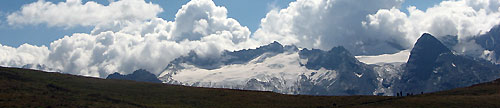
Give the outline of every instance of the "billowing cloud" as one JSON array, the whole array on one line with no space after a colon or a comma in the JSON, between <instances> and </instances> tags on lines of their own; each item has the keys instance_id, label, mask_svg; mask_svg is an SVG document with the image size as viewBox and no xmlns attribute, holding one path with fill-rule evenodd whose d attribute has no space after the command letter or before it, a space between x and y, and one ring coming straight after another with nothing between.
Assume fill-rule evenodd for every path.
<instances>
[{"instance_id":1,"label":"billowing cloud","mask_svg":"<svg viewBox=\"0 0 500 108\"><path fill-rule=\"evenodd\" d=\"M156 74L163 70L168 63L172 60L193 50L204 57L215 57L219 55L221 51L239 49L254 44L249 41L250 32L247 27L241 26L235 19L227 18L227 10L223 7L217 6L210 0L195 0L191 1L182 7L176 15L176 21L169 21L159 18L149 18L156 16L157 10L163 10L156 5L146 4L142 1L134 0L113 1L109 6L104 6L90 2L83 5L78 1L70 1L54 4L48 2L40 1L24 6L20 12L12 14L10 18L21 16L26 18L31 17L45 17L43 16L34 16L24 15L25 12L41 4L49 5L39 12L42 13L61 7L68 8L76 8L71 10L80 9L86 7L101 7L103 14L116 15L105 12L114 12L115 8L110 7L119 7L125 5L128 7L140 7L147 5L153 8L153 13L146 15L140 15L148 12L140 11L126 11L120 10L116 12L126 12L128 16L127 18L131 17L133 21L125 20L127 21L113 21L122 19L95 19L89 23L72 23L68 24L61 22L54 22L32 19L36 22L43 22L53 26L96 25L90 34L80 33L75 33L70 36L66 36L51 43L49 47L39 47L26 44L18 48L14 48L6 46L2 46L0 50L2 57L0 60L1 66L14 66L19 67L25 64L41 64L68 73L80 75L99 77L105 77L109 74L114 72L129 73L137 69L145 69ZM80 16L86 18L99 17L107 17L94 14L81 14ZM72 20L81 20L77 19L68 18ZM39 24L37 23L25 23L28 24ZM134 18L137 15L142 17Z\"/></svg>"},{"instance_id":2,"label":"billowing cloud","mask_svg":"<svg viewBox=\"0 0 500 108\"><path fill-rule=\"evenodd\" d=\"M8 47L10 46L5 46L0 44L0 65L3 66L22 66L28 64L39 63L43 63L49 53L50 52L46 46L35 46L27 44L20 45L18 48Z\"/></svg>"},{"instance_id":3,"label":"billowing cloud","mask_svg":"<svg viewBox=\"0 0 500 108\"><path fill-rule=\"evenodd\" d=\"M139 35L133 35L117 32L110 32L103 32L97 35L81 34L74 34L52 42L50 46L50 53L45 64L50 67L60 69L64 72L69 72L75 74L100 77L104 77L110 73L115 72L123 72L127 73L140 68L146 69L154 72L158 71L171 60L176 57L188 52L189 48L183 46L182 43L177 43L169 41L160 41L152 36L143 37Z\"/></svg>"},{"instance_id":4,"label":"billowing cloud","mask_svg":"<svg viewBox=\"0 0 500 108\"><path fill-rule=\"evenodd\" d=\"M462 0L444 1L439 4L424 11L416 9L416 7L408 7L409 15L398 10L402 0L373 0L369 1L351 0L300 0L290 3L290 7L280 10L273 10L263 19L259 29L253 34L259 42L267 42L277 40L286 44L295 44L303 47L318 48L326 50L335 46L344 46L356 55L394 53L404 49L411 48L418 37L423 33L428 32L436 36L453 35L458 35L460 39L484 33L495 25L499 24L499 7L500 1L496 0Z\"/></svg>"},{"instance_id":5,"label":"billowing cloud","mask_svg":"<svg viewBox=\"0 0 500 108\"><path fill-rule=\"evenodd\" d=\"M126 21L141 21L150 19L156 17L158 13L163 11L159 5L148 3L142 0L123 0L112 2L107 6L91 1L87 2L83 4L81 0L68 0L65 2L60 2L56 4L51 2L47 2L43 0L39 0L39 1L29 4L23 6L20 11L15 12L7 16L7 20L9 25L18 25L41 24L46 24L49 26L65 27L82 26L94 26L98 24L119 22Z\"/></svg>"},{"instance_id":6,"label":"billowing cloud","mask_svg":"<svg viewBox=\"0 0 500 108\"><path fill-rule=\"evenodd\" d=\"M490 30L494 26L500 24L500 16L499 7L500 1L496 0L460 0L456 1L444 1L439 4L424 11L416 9L414 6L408 7L409 13L408 15L395 8L389 9L381 9L376 13L367 16L367 21L362 23L367 29L375 31L380 31L380 35L398 36L403 37L413 44L421 34L427 32L437 36L443 36L448 35L459 36L458 38L462 40L472 36L485 33Z\"/></svg>"},{"instance_id":7,"label":"billowing cloud","mask_svg":"<svg viewBox=\"0 0 500 108\"><path fill-rule=\"evenodd\" d=\"M228 31L233 36L229 38L231 38L233 42L238 43L246 40L249 38L250 32L247 27L241 27L238 21L231 18L227 18L227 11L224 7L216 6L214 2L210 2L195 0L188 3L181 8L176 15L175 22L175 32L172 33L172 39L178 41L186 39L191 40L200 40L201 37L216 33L221 30Z\"/></svg>"},{"instance_id":8,"label":"billowing cloud","mask_svg":"<svg viewBox=\"0 0 500 108\"><path fill-rule=\"evenodd\" d=\"M382 35L375 35L365 32L365 30L362 26L361 22L365 20L367 15L377 12L380 9L388 9L399 6L404 1L400 0L318 0L298 0L289 4L289 7L279 10L273 10L268 13L265 18L261 20L261 27L255 33L255 38L261 42L269 42L277 40L285 44L295 44L302 47L313 48L318 48L328 50L335 46L343 46L350 50L352 53L359 54L378 54L390 52L397 52L407 46L399 46L399 37L393 37Z\"/></svg>"}]
</instances>

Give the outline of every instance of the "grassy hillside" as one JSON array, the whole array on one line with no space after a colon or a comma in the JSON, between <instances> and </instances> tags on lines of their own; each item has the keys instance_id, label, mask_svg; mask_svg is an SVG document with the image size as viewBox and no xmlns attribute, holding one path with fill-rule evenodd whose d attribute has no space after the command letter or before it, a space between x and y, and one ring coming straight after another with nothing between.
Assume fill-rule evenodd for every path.
<instances>
[{"instance_id":1,"label":"grassy hillside","mask_svg":"<svg viewBox=\"0 0 500 108\"><path fill-rule=\"evenodd\" d=\"M398 107L410 106L417 107L471 107L475 106L482 107L500 107L500 81L478 85L466 88L461 88L442 92L420 95L405 97L373 96L317 96L287 95L269 92L252 91L221 89L189 87L172 85L139 82L120 80L108 80L56 73L49 73L40 71L14 68L6 68L0 67L0 107L254 107L285 107L287 108L300 107Z\"/></svg>"}]
</instances>

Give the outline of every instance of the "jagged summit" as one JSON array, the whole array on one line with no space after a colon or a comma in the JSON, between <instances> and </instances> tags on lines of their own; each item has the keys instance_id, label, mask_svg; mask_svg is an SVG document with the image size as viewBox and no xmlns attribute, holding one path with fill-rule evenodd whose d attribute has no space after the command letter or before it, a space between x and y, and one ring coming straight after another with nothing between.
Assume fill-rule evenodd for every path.
<instances>
[{"instance_id":1,"label":"jagged summit","mask_svg":"<svg viewBox=\"0 0 500 108\"><path fill-rule=\"evenodd\" d=\"M195 53L197 52L191 51L187 56L183 56L176 59L169 64L166 69L174 69L174 67L179 69L184 68L178 64L183 63L185 63L193 65L199 68L206 69L215 69L219 68L223 65L240 64L244 64L264 54L269 54L267 55L271 56L288 51L296 51L299 49L298 48L292 45L283 46L283 45L276 41L273 42L269 44L265 45L264 45L254 49L246 49L235 51L223 51L219 58L204 58L200 57Z\"/></svg>"},{"instance_id":2,"label":"jagged summit","mask_svg":"<svg viewBox=\"0 0 500 108\"><path fill-rule=\"evenodd\" d=\"M148 71L144 69L139 69L135 71L131 74L134 75L138 75L142 76L149 75L155 75L153 74Z\"/></svg>"},{"instance_id":3,"label":"jagged summit","mask_svg":"<svg viewBox=\"0 0 500 108\"><path fill-rule=\"evenodd\" d=\"M426 33L424 33L417 41L414 46L410 53L410 56L407 63L407 68L409 72L415 72L418 79L426 79L432 72L433 66L435 66L435 62L438 57L440 54L447 53L451 53L451 51L443 44L436 38L430 34Z\"/></svg>"},{"instance_id":4,"label":"jagged summit","mask_svg":"<svg viewBox=\"0 0 500 108\"><path fill-rule=\"evenodd\" d=\"M299 52L300 58L304 59L308 59L308 62L304 65L309 69L313 69L317 70L321 68L330 69L336 69L341 66L340 65L344 64L348 64L353 65L358 63L357 59L352 55L350 54L348 50L341 46L337 46L328 51L324 51L317 49L313 49L309 50L306 48L302 50Z\"/></svg>"},{"instance_id":5,"label":"jagged summit","mask_svg":"<svg viewBox=\"0 0 500 108\"><path fill-rule=\"evenodd\" d=\"M421 92L431 92L450 89L460 87L470 86L470 85L493 80L499 78L500 72L497 66L488 62L475 60L461 55L456 55L436 38L430 34L424 33L417 41L410 54L410 56L400 80L400 82L396 84L395 89L397 90L416 93Z\"/></svg>"},{"instance_id":6,"label":"jagged summit","mask_svg":"<svg viewBox=\"0 0 500 108\"><path fill-rule=\"evenodd\" d=\"M283 45L276 41L273 41L273 42L267 45L266 45L262 47L273 48L283 48Z\"/></svg>"},{"instance_id":7,"label":"jagged summit","mask_svg":"<svg viewBox=\"0 0 500 108\"><path fill-rule=\"evenodd\" d=\"M347 49L342 46L336 46L338 47L333 47L329 52L328 50L329 53L338 54L343 54L345 56L353 56Z\"/></svg>"},{"instance_id":8,"label":"jagged summit","mask_svg":"<svg viewBox=\"0 0 500 108\"><path fill-rule=\"evenodd\" d=\"M278 53L282 53L286 51L298 51L298 48L294 45L283 45L276 41L273 41L272 43L258 47L254 49L244 49L236 51L225 51L224 54L232 55L247 54L254 54L258 55L269 52Z\"/></svg>"},{"instance_id":9,"label":"jagged summit","mask_svg":"<svg viewBox=\"0 0 500 108\"><path fill-rule=\"evenodd\" d=\"M121 74L116 72L112 74L108 75L106 79L113 79L130 80L144 82L162 83L155 75L146 70L142 69L138 69L131 74L125 75L121 75Z\"/></svg>"},{"instance_id":10,"label":"jagged summit","mask_svg":"<svg viewBox=\"0 0 500 108\"><path fill-rule=\"evenodd\" d=\"M410 56L407 62L405 72L406 70L406 74L402 76L401 83L402 90L405 91L415 88L419 88L426 87L426 81L432 77L435 67L438 67L437 63L436 63L439 56L446 53L453 55L450 50L435 37L428 33L424 33L417 41L414 46L410 53Z\"/></svg>"},{"instance_id":11,"label":"jagged summit","mask_svg":"<svg viewBox=\"0 0 500 108\"><path fill-rule=\"evenodd\" d=\"M428 51L429 50L433 50L428 52L442 53L451 52L442 42L430 34L428 33L424 33L417 41L414 46L414 47L411 52L414 53L418 53L422 51L420 50L424 50Z\"/></svg>"}]
</instances>

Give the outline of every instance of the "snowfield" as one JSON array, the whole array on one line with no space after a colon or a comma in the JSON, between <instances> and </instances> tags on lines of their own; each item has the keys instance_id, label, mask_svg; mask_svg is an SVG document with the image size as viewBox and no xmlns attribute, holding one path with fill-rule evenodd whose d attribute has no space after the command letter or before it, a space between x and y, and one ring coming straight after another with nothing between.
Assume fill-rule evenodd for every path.
<instances>
[{"instance_id":1,"label":"snowfield","mask_svg":"<svg viewBox=\"0 0 500 108\"><path fill-rule=\"evenodd\" d=\"M394 63L402 63L407 62L408 59L410 54L411 49L406 49L408 50L403 50L397 53L391 54L386 54L371 56L355 56L359 61L364 63L367 64L377 64Z\"/></svg>"},{"instance_id":2,"label":"snowfield","mask_svg":"<svg viewBox=\"0 0 500 108\"><path fill-rule=\"evenodd\" d=\"M290 93L293 93L293 86L295 86L300 75L311 75L317 79L320 75L328 72L335 73L335 71L322 69L318 70L310 70L305 67L300 65L301 61L308 61L306 60L300 60L298 52L289 53L288 51L271 57L266 58L262 61L266 54L264 54L246 64L237 64L227 65L217 69L210 70L197 68L194 66L190 66L186 64L183 64L186 69L180 70L170 78L165 78L166 72L159 77L166 82L183 82L179 84L190 86L223 88L240 89L245 89L248 85L247 83L252 80L260 82L267 82L278 81L279 85L272 85L275 87L270 87L252 88L257 90L272 91L278 91ZM335 74L332 74L329 79L334 79ZM312 75L313 72L319 75ZM279 90L272 90L277 89Z\"/></svg>"}]
</instances>

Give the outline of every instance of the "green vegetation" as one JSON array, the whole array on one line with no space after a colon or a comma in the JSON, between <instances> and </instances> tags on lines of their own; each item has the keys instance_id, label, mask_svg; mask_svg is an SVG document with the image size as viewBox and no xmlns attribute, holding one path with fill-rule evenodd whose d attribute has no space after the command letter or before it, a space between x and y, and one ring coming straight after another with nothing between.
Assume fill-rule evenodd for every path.
<instances>
[{"instance_id":1,"label":"green vegetation","mask_svg":"<svg viewBox=\"0 0 500 108\"><path fill-rule=\"evenodd\" d=\"M254 108L263 107L284 107L288 108L299 107L311 107L315 108L320 107L496 107L500 107L500 81L482 84L470 87L441 92L404 97L374 96L319 96L287 95L269 92L237 90L206 88L191 87L152 83L138 82L122 80L109 80L64 74L43 72L41 71L13 68L6 68L0 67L0 107L108 107L218 107L250 107Z\"/></svg>"}]
</instances>

